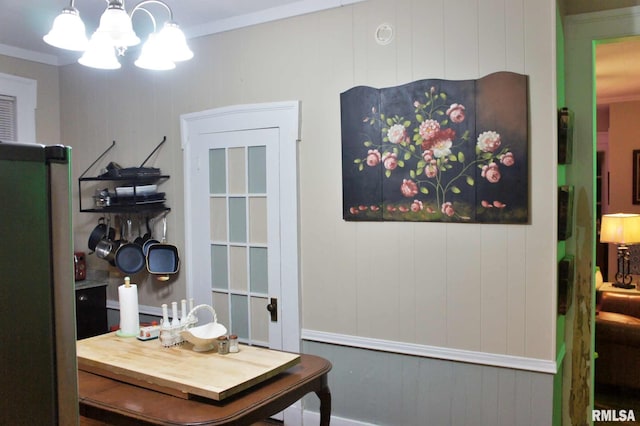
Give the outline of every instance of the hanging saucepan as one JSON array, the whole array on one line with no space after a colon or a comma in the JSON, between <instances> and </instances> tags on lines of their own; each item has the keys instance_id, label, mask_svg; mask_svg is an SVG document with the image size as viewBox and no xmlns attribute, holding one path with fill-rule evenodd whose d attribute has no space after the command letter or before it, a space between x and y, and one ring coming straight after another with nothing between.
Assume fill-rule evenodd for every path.
<instances>
[{"instance_id":1,"label":"hanging saucepan","mask_svg":"<svg viewBox=\"0 0 640 426\"><path fill-rule=\"evenodd\" d=\"M169 280L169 276L178 272L179 268L179 257L177 247L166 243L166 215L163 219L163 233L162 242L150 245L147 252L146 263L148 272L158 276L157 279L161 281L165 281Z\"/></svg>"},{"instance_id":2,"label":"hanging saucepan","mask_svg":"<svg viewBox=\"0 0 640 426\"><path fill-rule=\"evenodd\" d=\"M132 275L142 270L145 265L145 258L141 246L132 242L129 242L131 237L131 228L132 224L131 219L127 219L128 231L128 240L118 248L115 257L115 264L119 270L126 274Z\"/></svg>"},{"instance_id":3,"label":"hanging saucepan","mask_svg":"<svg viewBox=\"0 0 640 426\"><path fill-rule=\"evenodd\" d=\"M147 218L146 224L147 228L147 232L145 235L145 241L142 246L145 257L148 255L148 250L151 245L160 243L160 241L152 237L152 233L149 219Z\"/></svg>"},{"instance_id":4,"label":"hanging saucepan","mask_svg":"<svg viewBox=\"0 0 640 426\"><path fill-rule=\"evenodd\" d=\"M101 239L95 247L96 256L109 262L113 266L115 266L115 255L118 249L119 243L118 241L114 241L106 238Z\"/></svg>"},{"instance_id":5,"label":"hanging saucepan","mask_svg":"<svg viewBox=\"0 0 640 426\"><path fill-rule=\"evenodd\" d=\"M115 235L115 230L110 225L108 220L105 224L105 217L100 217L98 221L98 225L92 231L88 240L88 246L91 251L95 251L98 243L104 238L111 240L113 240Z\"/></svg>"}]
</instances>

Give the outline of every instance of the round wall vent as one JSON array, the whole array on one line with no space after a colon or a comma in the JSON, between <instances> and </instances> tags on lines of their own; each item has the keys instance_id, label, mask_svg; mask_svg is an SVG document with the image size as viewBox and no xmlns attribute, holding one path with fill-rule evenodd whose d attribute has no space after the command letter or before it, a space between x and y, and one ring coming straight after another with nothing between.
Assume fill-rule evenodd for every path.
<instances>
[{"instance_id":1,"label":"round wall vent","mask_svg":"<svg viewBox=\"0 0 640 426\"><path fill-rule=\"evenodd\" d=\"M377 28L375 32L375 38L377 43L381 45L385 45L390 43L393 38L393 28L390 24L386 23L381 23Z\"/></svg>"}]
</instances>

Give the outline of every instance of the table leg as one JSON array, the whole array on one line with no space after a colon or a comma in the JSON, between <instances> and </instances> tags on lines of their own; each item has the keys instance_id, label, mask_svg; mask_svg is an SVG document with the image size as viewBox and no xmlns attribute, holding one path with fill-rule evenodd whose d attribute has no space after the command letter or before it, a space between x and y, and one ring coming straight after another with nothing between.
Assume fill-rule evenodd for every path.
<instances>
[{"instance_id":1,"label":"table leg","mask_svg":"<svg viewBox=\"0 0 640 426\"><path fill-rule=\"evenodd\" d=\"M330 422L331 412L331 394L328 386L325 382L322 388L318 391L316 393L320 401L320 426L329 426Z\"/></svg>"}]
</instances>

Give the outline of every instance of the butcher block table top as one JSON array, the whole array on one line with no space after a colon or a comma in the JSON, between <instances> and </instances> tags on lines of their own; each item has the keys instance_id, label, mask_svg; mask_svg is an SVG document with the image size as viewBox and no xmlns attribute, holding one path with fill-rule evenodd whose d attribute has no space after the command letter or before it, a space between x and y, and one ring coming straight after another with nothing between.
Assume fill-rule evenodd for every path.
<instances>
[{"instance_id":1,"label":"butcher block table top","mask_svg":"<svg viewBox=\"0 0 640 426\"><path fill-rule=\"evenodd\" d=\"M114 332L77 341L78 369L156 391L187 399L197 396L220 401L266 380L292 367L300 362L301 355L250 346L240 345L240 352L221 355L214 351L204 352L196 352L191 349L192 345L187 342L179 346L163 347L158 340L141 341L136 338L118 336Z\"/></svg>"},{"instance_id":2,"label":"butcher block table top","mask_svg":"<svg viewBox=\"0 0 640 426\"><path fill-rule=\"evenodd\" d=\"M236 426L249 425L269 417L281 411L297 401L309 392L315 392L320 400L320 425L328 426L330 421L331 407L331 396L328 385L328 374L331 369L331 363L325 359L314 355L301 354L300 363L281 373L232 396L222 401L217 401L205 398L184 399L81 370L78 373L79 395L79 414L85 418L95 419L105 424L122 426L161 425Z\"/></svg>"}]
</instances>

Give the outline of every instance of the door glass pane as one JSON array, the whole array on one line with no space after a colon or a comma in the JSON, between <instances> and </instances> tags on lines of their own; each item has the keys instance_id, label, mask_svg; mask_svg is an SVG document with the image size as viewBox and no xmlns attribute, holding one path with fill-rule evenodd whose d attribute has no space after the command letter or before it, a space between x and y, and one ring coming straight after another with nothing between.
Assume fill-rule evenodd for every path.
<instances>
[{"instance_id":1,"label":"door glass pane","mask_svg":"<svg viewBox=\"0 0 640 426\"><path fill-rule=\"evenodd\" d=\"M232 290L239 291L247 291L247 251L246 247L231 246L230 249L230 286Z\"/></svg>"},{"instance_id":2,"label":"door glass pane","mask_svg":"<svg viewBox=\"0 0 640 426\"><path fill-rule=\"evenodd\" d=\"M217 318L218 322L228 328L229 326L229 312L228 293L217 292L215 290L213 293L213 307L216 313Z\"/></svg>"},{"instance_id":3,"label":"door glass pane","mask_svg":"<svg viewBox=\"0 0 640 426\"><path fill-rule=\"evenodd\" d=\"M249 200L249 241L253 244L267 244L267 201L266 197L251 197Z\"/></svg>"},{"instance_id":4,"label":"door glass pane","mask_svg":"<svg viewBox=\"0 0 640 426\"><path fill-rule=\"evenodd\" d=\"M228 265L227 246L223 245L211 245L211 258L212 272L211 270L212 287L219 289L228 289Z\"/></svg>"},{"instance_id":5,"label":"door glass pane","mask_svg":"<svg viewBox=\"0 0 640 426\"><path fill-rule=\"evenodd\" d=\"M222 194L226 193L226 162L225 149L221 148L209 149L209 183L210 193L215 194Z\"/></svg>"},{"instance_id":6,"label":"door glass pane","mask_svg":"<svg viewBox=\"0 0 640 426\"><path fill-rule=\"evenodd\" d=\"M229 194L242 194L246 193L246 172L245 148L230 148L228 151L228 168Z\"/></svg>"},{"instance_id":7,"label":"door glass pane","mask_svg":"<svg viewBox=\"0 0 640 426\"><path fill-rule=\"evenodd\" d=\"M253 293L257 293L268 294L268 289L267 248L251 247L250 250L250 291Z\"/></svg>"},{"instance_id":8,"label":"door glass pane","mask_svg":"<svg viewBox=\"0 0 640 426\"><path fill-rule=\"evenodd\" d=\"M227 218L226 197L212 197L210 203L210 216L211 240L218 241L227 241Z\"/></svg>"},{"instance_id":9,"label":"door glass pane","mask_svg":"<svg viewBox=\"0 0 640 426\"><path fill-rule=\"evenodd\" d=\"M229 197L229 241L237 243L245 243L247 236L246 209L246 199L243 197Z\"/></svg>"},{"instance_id":10,"label":"door glass pane","mask_svg":"<svg viewBox=\"0 0 640 426\"><path fill-rule=\"evenodd\" d=\"M248 314L249 314L248 310L247 295L239 295L231 294L231 322L232 332L238 335L242 339L249 339L249 330L248 323L249 319Z\"/></svg>"},{"instance_id":11,"label":"door glass pane","mask_svg":"<svg viewBox=\"0 0 640 426\"><path fill-rule=\"evenodd\" d=\"M257 297L253 296L251 299L251 334L253 342L268 346L269 338L269 328L270 314L267 310L268 300L266 297Z\"/></svg>"},{"instance_id":12,"label":"door glass pane","mask_svg":"<svg viewBox=\"0 0 640 426\"><path fill-rule=\"evenodd\" d=\"M248 148L248 161L249 193L266 193L266 146L254 146Z\"/></svg>"}]
</instances>

